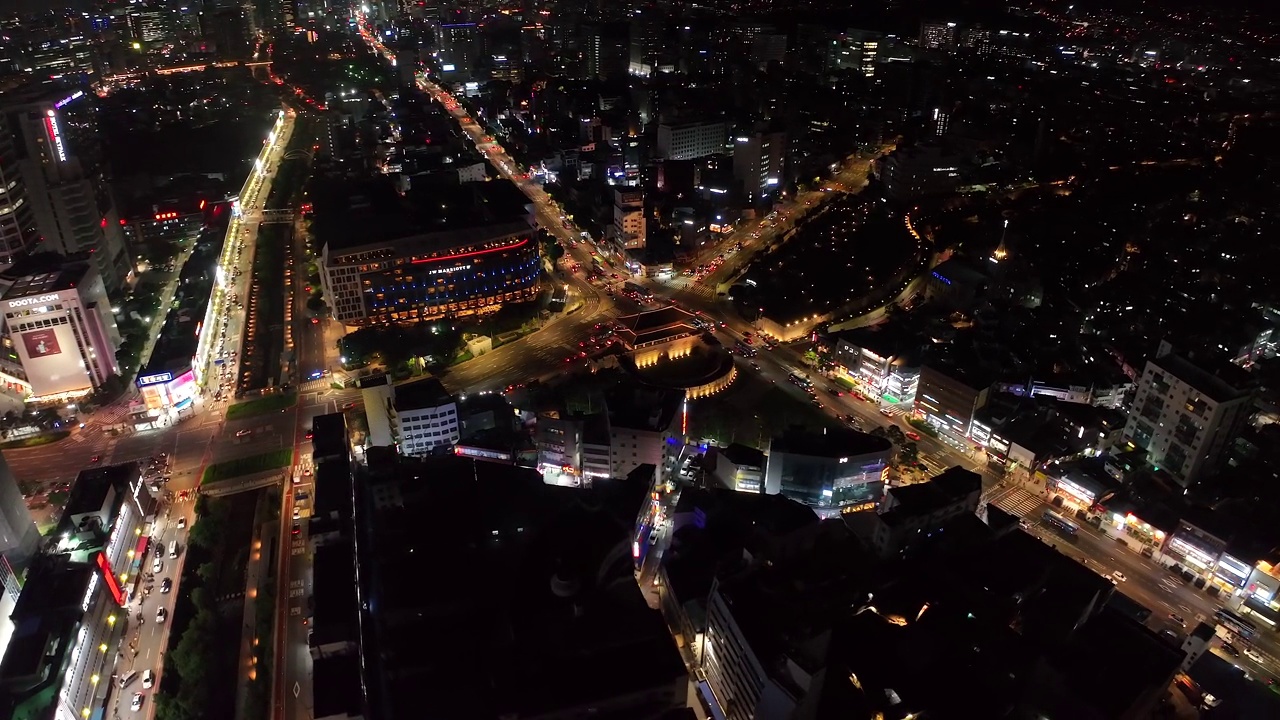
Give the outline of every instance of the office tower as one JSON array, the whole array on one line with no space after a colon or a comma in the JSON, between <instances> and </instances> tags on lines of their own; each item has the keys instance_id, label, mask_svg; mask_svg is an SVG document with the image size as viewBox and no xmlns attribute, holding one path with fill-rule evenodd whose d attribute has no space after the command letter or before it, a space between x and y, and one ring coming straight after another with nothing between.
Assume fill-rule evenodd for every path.
<instances>
[{"instance_id":1,"label":"office tower","mask_svg":"<svg viewBox=\"0 0 1280 720\"><path fill-rule=\"evenodd\" d=\"M1254 395L1252 386L1227 374L1239 370L1233 366L1223 367L1221 375L1199 367L1187 358L1173 353L1167 343L1162 343L1161 350L1154 359L1148 361L1138 382L1134 403L1124 430L1124 439L1132 445L1146 450L1148 462L1166 472L1185 488L1198 483L1218 469L1225 449L1236 436L1247 418Z\"/></svg>"},{"instance_id":2,"label":"office tower","mask_svg":"<svg viewBox=\"0 0 1280 720\"><path fill-rule=\"evenodd\" d=\"M772 131L759 129L736 137L734 142L733 169L734 175L743 191L754 201L777 191L782 180L785 167L786 149L786 133L779 131Z\"/></svg>"},{"instance_id":3,"label":"office tower","mask_svg":"<svg viewBox=\"0 0 1280 720\"><path fill-rule=\"evenodd\" d=\"M614 189L614 236L617 243L626 249L644 249L646 242L646 222L644 214L644 192L637 190Z\"/></svg>"},{"instance_id":4,"label":"office tower","mask_svg":"<svg viewBox=\"0 0 1280 720\"><path fill-rule=\"evenodd\" d=\"M957 40L957 24L953 22L922 22L918 43L920 47L926 49L951 51L955 48Z\"/></svg>"},{"instance_id":5,"label":"office tower","mask_svg":"<svg viewBox=\"0 0 1280 720\"><path fill-rule=\"evenodd\" d=\"M27 188L18 169L18 154L17 141L6 114L0 112L0 267L11 265L15 258L22 255L39 241L39 233L36 227L32 206L27 197Z\"/></svg>"},{"instance_id":6,"label":"office tower","mask_svg":"<svg viewBox=\"0 0 1280 720\"><path fill-rule=\"evenodd\" d=\"M20 576L37 552L40 541L40 535L30 514L25 500L4 457L0 454L0 552L14 573Z\"/></svg>"},{"instance_id":7,"label":"office tower","mask_svg":"<svg viewBox=\"0 0 1280 720\"><path fill-rule=\"evenodd\" d=\"M83 91L50 93L47 89L37 87L11 93L3 109L8 131L38 234L37 240L25 243L25 251L43 250L68 255L91 254L93 262L109 291L121 287L128 279L131 268L117 212L105 178L106 169L91 103L93 98Z\"/></svg>"},{"instance_id":8,"label":"office tower","mask_svg":"<svg viewBox=\"0 0 1280 720\"><path fill-rule=\"evenodd\" d=\"M437 30L437 36L439 44L441 68L444 73L457 73L463 77L470 77L476 61L480 42L478 25L473 22L449 22L440 24Z\"/></svg>"}]
</instances>

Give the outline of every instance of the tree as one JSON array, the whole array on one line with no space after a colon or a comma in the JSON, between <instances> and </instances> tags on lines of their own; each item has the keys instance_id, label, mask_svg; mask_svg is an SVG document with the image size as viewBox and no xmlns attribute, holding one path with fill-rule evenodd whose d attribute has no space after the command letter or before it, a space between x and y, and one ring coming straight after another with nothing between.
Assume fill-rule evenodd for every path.
<instances>
[{"instance_id":1,"label":"tree","mask_svg":"<svg viewBox=\"0 0 1280 720\"><path fill-rule=\"evenodd\" d=\"M889 425L886 431L889 439L896 444L901 445L907 441L904 432L897 425Z\"/></svg>"},{"instance_id":2,"label":"tree","mask_svg":"<svg viewBox=\"0 0 1280 720\"><path fill-rule=\"evenodd\" d=\"M916 463L918 459L918 445L914 442L908 442L899 447L898 455L900 464L906 464L908 465Z\"/></svg>"},{"instance_id":3,"label":"tree","mask_svg":"<svg viewBox=\"0 0 1280 720\"><path fill-rule=\"evenodd\" d=\"M812 349L808 349L803 356L803 362L808 366L816 366L819 361L818 354Z\"/></svg>"},{"instance_id":4,"label":"tree","mask_svg":"<svg viewBox=\"0 0 1280 720\"><path fill-rule=\"evenodd\" d=\"M188 541L197 546L207 549L215 547L224 528L224 523L220 512L207 512L203 514L199 514L199 501L197 501L197 518L190 528Z\"/></svg>"},{"instance_id":5,"label":"tree","mask_svg":"<svg viewBox=\"0 0 1280 720\"><path fill-rule=\"evenodd\" d=\"M563 245L558 242L552 242L547 244L546 252L547 256L553 263L559 260L564 255L565 251Z\"/></svg>"}]
</instances>

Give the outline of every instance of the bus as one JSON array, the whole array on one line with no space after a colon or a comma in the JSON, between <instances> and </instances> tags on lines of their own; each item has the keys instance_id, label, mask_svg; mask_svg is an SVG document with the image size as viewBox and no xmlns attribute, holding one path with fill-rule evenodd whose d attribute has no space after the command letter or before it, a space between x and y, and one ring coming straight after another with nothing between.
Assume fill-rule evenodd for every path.
<instances>
[{"instance_id":1,"label":"bus","mask_svg":"<svg viewBox=\"0 0 1280 720\"><path fill-rule=\"evenodd\" d=\"M626 282L623 286L624 293L635 294L638 298L647 300L653 297L652 291L648 289L631 282Z\"/></svg>"},{"instance_id":2,"label":"bus","mask_svg":"<svg viewBox=\"0 0 1280 720\"><path fill-rule=\"evenodd\" d=\"M1240 637L1247 640L1254 640L1258 635L1257 627L1254 623L1237 614L1225 609L1221 609L1216 612L1215 617L1219 625Z\"/></svg>"},{"instance_id":3,"label":"bus","mask_svg":"<svg viewBox=\"0 0 1280 720\"><path fill-rule=\"evenodd\" d=\"M789 381L805 389L813 387L812 381L808 378L798 373L793 372L788 377Z\"/></svg>"},{"instance_id":4,"label":"bus","mask_svg":"<svg viewBox=\"0 0 1280 720\"><path fill-rule=\"evenodd\" d=\"M1078 541L1078 535L1079 527L1059 514L1050 510L1046 510L1043 514L1042 518L1045 525L1052 529L1059 535L1073 542Z\"/></svg>"}]
</instances>

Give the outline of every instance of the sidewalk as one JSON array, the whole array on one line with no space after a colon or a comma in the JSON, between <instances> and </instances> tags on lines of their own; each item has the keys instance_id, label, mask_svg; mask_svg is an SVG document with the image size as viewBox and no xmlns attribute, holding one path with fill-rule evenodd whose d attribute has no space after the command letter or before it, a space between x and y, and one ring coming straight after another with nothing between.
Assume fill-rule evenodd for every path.
<instances>
[{"instance_id":1,"label":"sidewalk","mask_svg":"<svg viewBox=\"0 0 1280 720\"><path fill-rule=\"evenodd\" d=\"M240 665L242 669L237 675L235 720L244 720L245 703L251 681L270 683L270 678L257 675L278 659L271 657L271 645L256 637L256 625L258 596L268 586L267 571L270 561L263 553L270 543L270 539L278 536L278 520L264 520L266 503L259 503L255 516L255 533L251 541L251 555L246 567L246 587L244 596L243 621L240 642Z\"/></svg>"}]
</instances>

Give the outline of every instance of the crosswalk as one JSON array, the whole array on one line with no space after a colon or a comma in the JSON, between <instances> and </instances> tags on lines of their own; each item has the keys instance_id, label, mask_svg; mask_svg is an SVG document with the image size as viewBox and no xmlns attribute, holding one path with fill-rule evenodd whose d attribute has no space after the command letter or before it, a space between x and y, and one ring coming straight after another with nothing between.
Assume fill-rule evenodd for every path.
<instances>
[{"instance_id":1,"label":"crosswalk","mask_svg":"<svg viewBox=\"0 0 1280 720\"><path fill-rule=\"evenodd\" d=\"M910 408L907 404L882 404L879 409L883 412L887 412L890 417L905 416Z\"/></svg>"},{"instance_id":2,"label":"crosswalk","mask_svg":"<svg viewBox=\"0 0 1280 720\"><path fill-rule=\"evenodd\" d=\"M991 498L990 502L1005 511L1018 517L1024 517L1033 513L1043 502L1039 496L1018 488L1011 488L1000 492Z\"/></svg>"}]
</instances>

